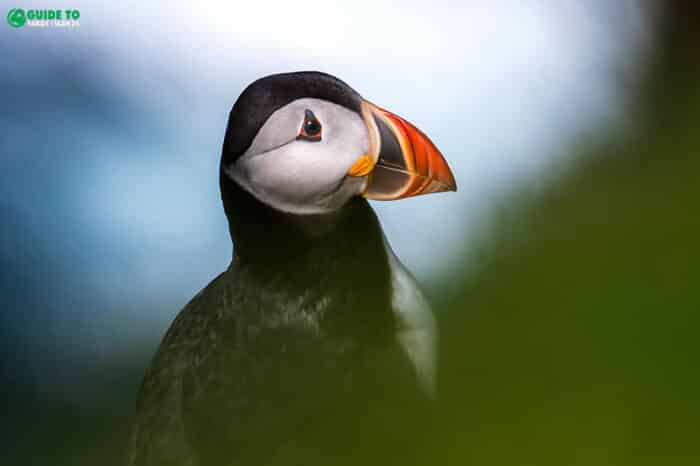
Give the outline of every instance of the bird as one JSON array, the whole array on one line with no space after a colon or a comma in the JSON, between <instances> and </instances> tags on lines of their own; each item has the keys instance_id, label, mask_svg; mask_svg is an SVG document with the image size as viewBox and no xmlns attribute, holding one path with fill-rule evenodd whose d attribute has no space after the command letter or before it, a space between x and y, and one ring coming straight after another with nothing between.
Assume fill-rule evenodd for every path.
<instances>
[{"instance_id":1,"label":"bird","mask_svg":"<svg viewBox=\"0 0 700 466\"><path fill-rule=\"evenodd\" d=\"M405 438L397 426L425 409L435 397L437 331L434 315L415 279L395 255L368 200L396 200L429 193L457 191L455 178L445 158L429 138L409 121L362 98L360 94L340 79L314 70L267 75L248 85L233 104L226 129L219 168L219 187L233 245L231 265L185 305L168 329L144 377L139 393L127 453L128 466L173 465L357 464L369 453L393 448L392 458L400 456L415 441ZM416 428L416 440L423 434Z\"/></svg>"}]
</instances>

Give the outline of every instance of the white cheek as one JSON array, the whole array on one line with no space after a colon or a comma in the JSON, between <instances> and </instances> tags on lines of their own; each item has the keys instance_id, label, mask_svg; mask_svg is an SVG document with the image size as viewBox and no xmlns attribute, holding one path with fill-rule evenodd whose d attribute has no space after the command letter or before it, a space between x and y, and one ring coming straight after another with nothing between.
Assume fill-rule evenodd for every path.
<instances>
[{"instance_id":1,"label":"white cheek","mask_svg":"<svg viewBox=\"0 0 700 466\"><path fill-rule=\"evenodd\" d=\"M317 198L327 195L336 189L347 173L353 162L346 154L335 152L322 143L318 143L303 141L295 141L283 147L261 155L252 157L244 162L251 186L261 194L289 202L312 202Z\"/></svg>"},{"instance_id":2,"label":"white cheek","mask_svg":"<svg viewBox=\"0 0 700 466\"><path fill-rule=\"evenodd\" d=\"M347 173L355 162L369 150L369 141L366 128L360 116L355 113L334 104L313 99L301 99L280 110L265 124L249 149L235 164L227 169L228 175L244 188L264 203L281 210L294 213L323 213L339 208L351 197L360 194L364 189L367 179L347 177ZM322 141L289 140L295 137L302 122L299 118L306 108L311 108L322 123Z\"/></svg>"}]
</instances>

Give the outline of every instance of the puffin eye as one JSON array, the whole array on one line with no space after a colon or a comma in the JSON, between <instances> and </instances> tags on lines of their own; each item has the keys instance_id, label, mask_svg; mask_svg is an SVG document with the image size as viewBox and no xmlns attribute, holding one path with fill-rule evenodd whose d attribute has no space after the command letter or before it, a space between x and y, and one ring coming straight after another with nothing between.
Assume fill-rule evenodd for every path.
<instances>
[{"instance_id":1,"label":"puffin eye","mask_svg":"<svg viewBox=\"0 0 700 466\"><path fill-rule=\"evenodd\" d=\"M297 140L316 141L321 141L322 126L319 120L315 116L311 110L305 109L305 117L298 135Z\"/></svg>"}]
</instances>

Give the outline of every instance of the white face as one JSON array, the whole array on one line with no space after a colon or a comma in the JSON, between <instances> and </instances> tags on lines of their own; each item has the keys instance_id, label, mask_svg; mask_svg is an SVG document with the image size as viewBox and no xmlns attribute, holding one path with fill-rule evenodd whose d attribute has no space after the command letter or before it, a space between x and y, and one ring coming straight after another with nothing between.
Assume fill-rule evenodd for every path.
<instances>
[{"instance_id":1,"label":"white face","mask_svg":"<svg viewBox=\"0 0 700 466\"><path fill-rule=\"evenodd\" d=\"M360 157L369 151L369 137L367 128L360 115L339 105L327 101L310 98L302 98L292 102L274 112L259 130L248 150L234 163L225 168L226 174L260 201L279 210L296 214L315 214L331 212L341 207L352 197L363 193L368 177L348 177L348 171ZM306 110L310 110L321 125L321 139L312 141L297 138L305 121Z\"/></svg>"}]
</instances>

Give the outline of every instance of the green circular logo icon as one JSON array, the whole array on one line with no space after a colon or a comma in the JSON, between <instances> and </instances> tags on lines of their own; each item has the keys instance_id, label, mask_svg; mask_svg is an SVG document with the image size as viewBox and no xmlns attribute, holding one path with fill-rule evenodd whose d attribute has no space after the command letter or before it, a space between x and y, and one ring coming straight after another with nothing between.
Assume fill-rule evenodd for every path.
<instances>
[{"instance_id":1,"label":"green circular logo icon","mask_svg":"<svg viewBox=\"0 0 700 466\"><path fill-rule=\"evenodd\" d=\"M14 8L9 11L7 17L8 24L9 24L13 27L18 28L24 26L26 22L26 18L25 11L19 8Z\"/></svg>"}]
</instances>

